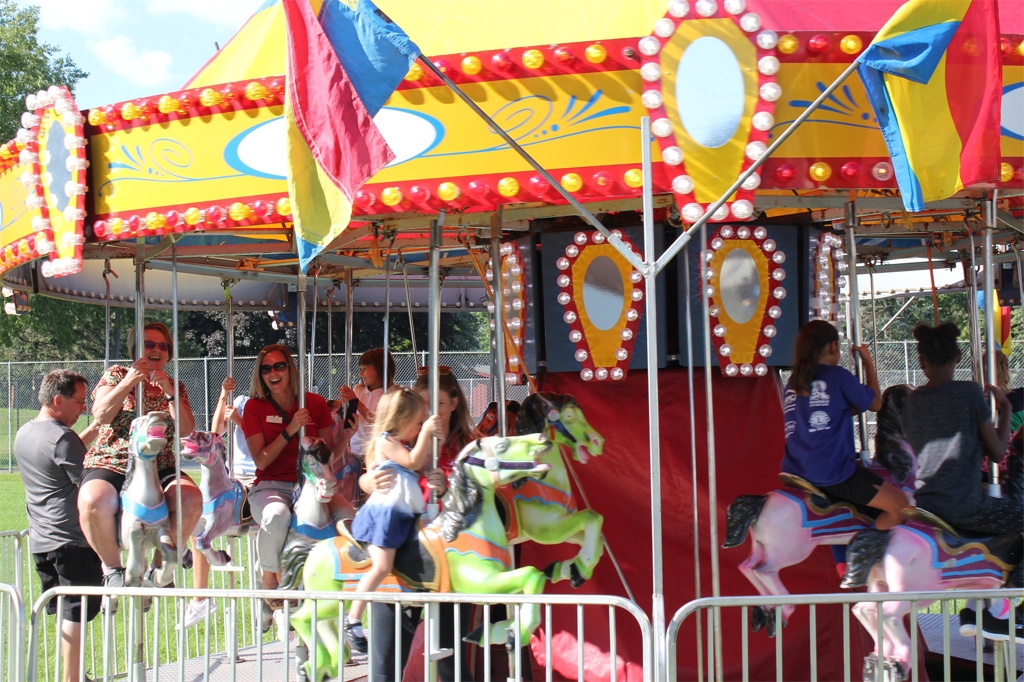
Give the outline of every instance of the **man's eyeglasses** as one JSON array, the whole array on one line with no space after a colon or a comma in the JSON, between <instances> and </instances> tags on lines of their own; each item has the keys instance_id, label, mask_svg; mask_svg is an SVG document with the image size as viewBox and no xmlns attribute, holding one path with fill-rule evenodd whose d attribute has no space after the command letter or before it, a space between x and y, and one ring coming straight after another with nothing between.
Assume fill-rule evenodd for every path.
<instances>
[{"instance_id":1,"label":"man's eyeglasses","mask_svg":"<svg viewBox=\"0 0 1024 682\"><path fill-rule=\"evenodd\" d=\"M271 371L282 372L288 369L288 363L283 361L272 364L264 364L260 366L260 370L261 374L265 375L271 373Z\"/></svg>"},{"instance_id":2,"label":"man's eyeglasses","mask_svg":"<svg viewBox=\"0 0 1024 682\"><path fill-rule=\"evenodd\" d=\"M428 376L430 372L429 366L422 366L417 368L417 372L418 376ZM438 366L438 371L439 375L445 375L452 374L452 369L447 366Z\"/></svg>"},{"instance_id":3,"label":"man's eyeglasses","mask_svg":"<svg viewBox=\"0 0 1024 682\"><path fill-rule=\"evenodd\" d=\"M162 351L166 352L170 350L171 345L165 342L157 342L146 340L144 343L144 348L147 350L153 350L158 348Z\"/></svg>"}]
</instances>

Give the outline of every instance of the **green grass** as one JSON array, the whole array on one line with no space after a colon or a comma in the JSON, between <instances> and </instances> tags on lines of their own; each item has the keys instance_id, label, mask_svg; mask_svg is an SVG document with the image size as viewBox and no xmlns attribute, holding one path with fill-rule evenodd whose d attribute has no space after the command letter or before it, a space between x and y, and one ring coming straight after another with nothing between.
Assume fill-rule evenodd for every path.
<instances>
[{"instance_id":1,"label":"green grass","mask_svg":"<svg viewBox=\"0 0 1024 682\"><path fill-rule=\"evenodd\" d=\"M10 455L10 450L13 446L14 439L20 426L33 419L39 414L39 410L23 408L11 410L4 408L0 408L0 471L10 471L15 469L17 465ZM87 427L89 420L83 415L75 425L74 430L79 433ZM0 509L0 518L4 517L1 509ZM4 502L0 501L0 508Z\"/></svg>"},{"instance_id":2,"label":"green grass","mask_svg":"<svg viewBox=\"0 0 1024 682\"><path fill-rule=\"evenodd\" d=\"M158 649L162 665L177 660L178 634L175 629L176 617L166 611L175 608L169 599L161 599L160 627L155 624L155 610L151 610L146 619L146 649L147 665L152 666L154 645ZM25 493L19 474L0 473L0 531L26 529L28 524L25 508ZM110 663L111 675L125 669L128 600L122 599L119 611L112 620L115 636ZM86 666L88 676L93 679L102 677L102 616L92 621L87 633ZM40 679L54 678L56 617L47 616L42 631L48 635L47 643L40 645L39 664ZM227 600L218 600L210 616L210 652L224 651L226 647L225 634ZM25 580L24 599L30 620L32 606L41 593L31 556L23 555ZM203 622L187 630L184 659L204 656L206 635ZM0 546L0 582L14 582L13 542L6 537ZM239 640L241 644L251 644L251 620L247 601L239 601L238 608ZM220 572L212 572L209 588L230 588L230 575ZM193 571L178 571L176 583L187 588L193 588ZM250 587L247 572L236 574L234 587L241 589ZM244 539L238 541L240 565L247 565L248 559ZM263 638L265 643L273 640L273 630ZM0 619L6 615L5 607L0 606ZM4 665L0 662L0 679L4 673ZM41 676L48 671L47 678Z\"/></svg>"}]
</instances>

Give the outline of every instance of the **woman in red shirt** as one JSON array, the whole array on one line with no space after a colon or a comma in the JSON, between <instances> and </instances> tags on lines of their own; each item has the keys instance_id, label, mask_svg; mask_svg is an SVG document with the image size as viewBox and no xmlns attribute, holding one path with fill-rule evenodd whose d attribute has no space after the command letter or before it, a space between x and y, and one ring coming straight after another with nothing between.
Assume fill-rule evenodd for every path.
<instances>
[{"instance_id":1,"label":"woman in red shirt","mask_svg":"<svg viewBox=\"0 0 1024 682\"><path fill-rule=\"evenodd\" d=\"M257 357L251 384L250 397L243 414L243 430L248 448L257 469L255 483L249 495L253 518L260 523L256 544L262 571L262 588L275 590L279 584L280 558L291 521L293 492L297 481L299 441L303 435L315 435L324 440L328 447L332 446L331 417L326 401L320 395L305 393L305 409L299 409L299 378L291 353L286 347L274 344L264 348Z\"/></svg>"}]
</instances>

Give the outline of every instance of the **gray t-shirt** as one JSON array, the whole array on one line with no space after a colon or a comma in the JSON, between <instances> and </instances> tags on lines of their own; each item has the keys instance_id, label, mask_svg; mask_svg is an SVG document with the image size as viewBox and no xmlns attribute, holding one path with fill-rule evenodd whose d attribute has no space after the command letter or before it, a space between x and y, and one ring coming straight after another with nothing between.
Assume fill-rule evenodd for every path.
<instances>
[{"instance_id":1,"label":"gray t-shirt","mask_svg":"<svg viewBox=\"0 0 1024 682\"><path fill-rule=\"evenodd\" d=\"M917 504L951 522L967 519L982 511L985 498L981 469L984 453L980 430L984 423L991 421L989 407L979 384L965 381L948 381L937 386L916 388L907 398L903 416L904 432L919 461L918 479L925 484L914 493Z\"/></svg>"},{"instance_id":2,"label":"gray t-shirt","mask_svg":"<svg viewBox=\"0 0 1024 682\"><path fill-rule=\"evenodd\" d=\"M19 470L26 490L26 504L29 521L29 535L32 553L50 552L69 545L88 546L79 522L77 500L86 449L78 435L59 421L51 419L37 420L26 423L19 429L13 445Z\"/></svg>"}]
</instances>

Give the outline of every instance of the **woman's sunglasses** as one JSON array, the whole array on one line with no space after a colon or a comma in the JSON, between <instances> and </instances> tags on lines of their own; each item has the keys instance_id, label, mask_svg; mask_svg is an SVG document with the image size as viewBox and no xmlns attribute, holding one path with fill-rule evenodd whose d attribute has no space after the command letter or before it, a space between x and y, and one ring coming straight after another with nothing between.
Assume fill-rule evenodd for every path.
<instances>
[{"instance_id":1,"label":"woman's sunglasses","mask_svg":"<svg viewBox=\"0 0 1024 682\"><path fill-rule=\"evenodd\" d=\"M283 361L272 364L264 364L260 366L260 370L261 374L265 375L270 373L271 371L282 372L288 369L288 363Z\"/></svg>"},{"instance_id":2,"label":"woman's sunglasses","mask_svg":"<svg viewBox=\"0 0 1024 682\"><path fill-rule=\"evenodd\" d=\"M144 348L147 350L153 350L158 348L162 351L168 352L172 345L165 342L157 342L146 340L144 343Z\"/></svg>"},{"instance_id":3,"label":"woman's sunglasses","mask_svg":"<svg viewBox=\"0 0 1024 682\"><path fill-rule=\"evenodd\" d=\"M422 366L417 368L417 376L428 376L430 371L429 366ZM438 366L438 371L439 375L443 375L452 374L452 369L447 366Z\"/></svg>"}]
</instances>

